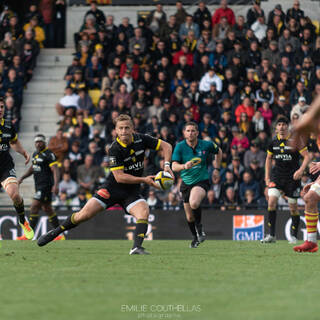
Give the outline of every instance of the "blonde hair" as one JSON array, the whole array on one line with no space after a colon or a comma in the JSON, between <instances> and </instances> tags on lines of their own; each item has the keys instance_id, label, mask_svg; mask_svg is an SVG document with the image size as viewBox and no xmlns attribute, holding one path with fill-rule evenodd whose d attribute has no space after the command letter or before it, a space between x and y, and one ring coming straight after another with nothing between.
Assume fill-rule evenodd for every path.
<instances>
[{"instance_id":1,"label":"blonde hair","mask_svg":"<svg viewBox=\"0 0 320 320\"><path fill-rule=\"evenodd\" d=\"M129 115L125 114L121 114L114 120L114 124L117 125L118 122L123 121L129 121L133 127L133 122L131 117Z\"/></svg>"}]
</instances>

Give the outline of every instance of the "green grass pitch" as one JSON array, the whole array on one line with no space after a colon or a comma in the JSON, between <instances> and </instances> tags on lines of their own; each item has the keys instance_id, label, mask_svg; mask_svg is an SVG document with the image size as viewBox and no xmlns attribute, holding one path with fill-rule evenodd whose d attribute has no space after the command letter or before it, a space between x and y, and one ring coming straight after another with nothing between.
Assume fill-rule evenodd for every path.
<instances>
[{"instance_id":1,"label":"green grass pitch","mask_svg":"<svg viewBox=\"0 0 320 320\"><path fill-rule=\"evenodd\" d=\"M0 291L1 319L63 320L68 319L72 320L163 319L221 320L230 319L245 320L280 319L319 319L318 308L320 277L319 267L320 263L320 254L300 254L293 252L291 245L284 241L279 241L275 244L263 245L257 242L206 241L196 249L188 249L189 241L145 241L145 247L153 253L149 256L129 256L130 241L61 241L39 248L35 242L19 241L1 241L0 256Z\"/></svg>"}]
</instances>

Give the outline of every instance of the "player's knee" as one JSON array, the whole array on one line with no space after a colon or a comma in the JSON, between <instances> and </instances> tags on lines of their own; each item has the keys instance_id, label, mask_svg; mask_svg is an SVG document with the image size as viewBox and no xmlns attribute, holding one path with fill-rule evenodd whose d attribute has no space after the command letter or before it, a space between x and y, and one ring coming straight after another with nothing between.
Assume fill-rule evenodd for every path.
<instances>
[{"instance_id":1,"label":"player's knee","mask_svg":"<svg viewBox=\"0 0 320 320\"><path fill-rule=\"evenodd\" d=\"M189 202L191 209L192 209L194 210L198 208L200 204L199 201L195 200L190 200Z\"/></svg>"},{"instance_id":2,"label":"player's knee","mask_svg":"<svg viewBox=\"0 0 320 320\"><path fill-rule=\"evenodd\" d=\"M313 192L308 192L303 198L304 202L305 200L306 205L310 206L311 205L317 205L318 199L317 195Z\"/></svg>"},{"instance_id":3,"label":"player's knee","mask_svg":"<svg viewBox=\"0 0 320 320\"><path fill-rule=\"evenodd\" d=\"M13 191L15 192L12 192L10 196L13 202L16 203L20 203L21 201L21 197L17 191Z\"/></svg>"}]
</instances>

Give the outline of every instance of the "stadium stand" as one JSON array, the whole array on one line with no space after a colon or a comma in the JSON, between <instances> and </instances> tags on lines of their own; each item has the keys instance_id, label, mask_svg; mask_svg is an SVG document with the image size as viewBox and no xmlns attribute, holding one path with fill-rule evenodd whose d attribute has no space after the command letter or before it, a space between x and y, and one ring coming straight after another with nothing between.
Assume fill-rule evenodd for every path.
<instances>
[{"instance_id":1,"label":"stadium stand","mask_svg":"<svg viewBox=\"0 0 320 320\"><path fill-rule=\"evenodd\" d=\"M197 7L163 7L159 4L149 10L151 14L145 18L140 16L137 24L123 13L112 16L111 11L99 6L93 0L90 7L76 8L73 16L69 16L71 21L77 20L77 24L71 24L67 37L67 46L74 45L74 50L68 49L69 63L64 69L64 84L54 88L56 107L59 123L55 130L59 128L69 145L61 158L61 189L55 205L60 207L81 206L84 202L109 173L107 150L114 137L112 120L120 113L127 113L132 116L137 130L160 137L173 145L182 138L182 128L184 123L190 120L198 122L202 139L215 141L223 150L223 168L220 178L212 176L212 185L206 200L206 205L227 210L245 208L262 208L266 207L264 177L264 162L265 152L273 132L273 122L283 114L296 121L306 109L312 98L320 89L319 23L310 19L297 5L298 1L286 2L287 8L272 2L272 9L263 11L260 0L255 0L252 5L242 6L242 15L231 6L226 9L216 5L214 10L201 2ZM158 208L180 208L179 178L177 184L167 194L145 189L144 194L151 206ZM146 172L157 172L163 165L160 155L151 153L146 160ZM50 55L52 65L62 69L61 60L68 61L67 57L61 58L59 52ZM308 146L315 157L320 156L315 138ZM305 175L301 181L304 185L311 177ZM70 32L75 25L79 26L74 35ZM34 86L44 91L39 83ZM65 95L61 96L65 86ZM31 90L30 95L37 93Z\"/></svg>"}]
</instances>

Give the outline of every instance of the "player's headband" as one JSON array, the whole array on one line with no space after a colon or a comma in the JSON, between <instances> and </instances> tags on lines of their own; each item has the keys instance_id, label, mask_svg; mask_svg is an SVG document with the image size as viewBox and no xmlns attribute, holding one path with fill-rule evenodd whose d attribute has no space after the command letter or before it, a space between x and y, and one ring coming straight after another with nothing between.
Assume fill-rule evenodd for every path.
<instances>
[{"instance_id":1,"label":"player's headband","mask_svg":"<svg viewBox=\"0 0 320 320\"><path fill-rule=\"evenodd\" d=\"M34 140L34 142L46 142L45 139L45 137L43 136L36 136Z\"/></svg>"}]
</instances>

